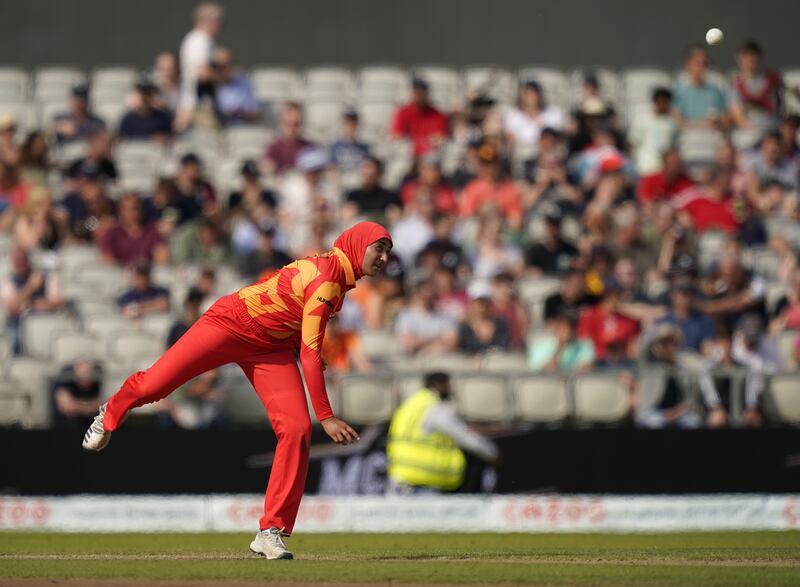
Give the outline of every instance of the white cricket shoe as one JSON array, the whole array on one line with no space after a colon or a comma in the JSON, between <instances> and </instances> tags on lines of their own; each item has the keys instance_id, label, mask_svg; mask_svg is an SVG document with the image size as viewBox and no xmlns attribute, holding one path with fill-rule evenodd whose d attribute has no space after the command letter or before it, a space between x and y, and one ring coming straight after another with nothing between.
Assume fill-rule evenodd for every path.
<instances>
[{"instance_id":1,"label":"white cricket shoe","mask_svg":"<svg viewBox=\"0 0 800 587\"><path fill-rule=\"evenodd\" d=\"M82 444L83 450L98 452L106 447L110 441L112 432L104 430L103 424L107 403L103 403L100 407L98 415L94 419L92 423L86 431Z\"/></svg>"},{"instance_id":2,"label":"white cricket shoe","mask_svg":"<svg viewBox=\"0 0 800 587\"><path fill-rule=\"evenodd\" d=\"M293 559L293 555L286 547L282 539L282 531L275 527L272 527L267 530L259 531L250 545L250 549L252 552L270 560L281 559L289 560Z\"/></svg>"}]
</instances>

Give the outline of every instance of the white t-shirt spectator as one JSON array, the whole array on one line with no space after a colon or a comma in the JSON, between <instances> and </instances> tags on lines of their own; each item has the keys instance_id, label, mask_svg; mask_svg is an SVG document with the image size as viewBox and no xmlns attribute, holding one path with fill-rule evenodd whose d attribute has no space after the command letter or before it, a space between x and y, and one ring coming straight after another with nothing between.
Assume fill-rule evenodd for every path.
<instances>
[{"instance_id":1,"label":"white t-shirt spectator","mask_svg":"<svg viewBox=\"0 0 800 587\"><path fill-rule=\"evenodd\" d=\"M197 97L197 81L200 68L210 63L214 49L214 40L208 33L199 29L193 29L186 36L182 42L180 49L181 86L180 107L184 109L192 109L196 105Z\"/></svg>"},{"instance_id":2,"label":"white t-shirt spectator","mask_svg":"<svg viewBox=\"0 0 800 587\"><path fill-rule=\"evenodd\" d=\"M507 111L503 120L504 131L513 136L516 142L516 147L528 148L535 152L538 147L539 138L542 130L547 127L559 130L563 129L565 122L563 112L558 108L549 105L536 118L532 118L521 110L514 108Z\"/></svg>"}]
</instances>

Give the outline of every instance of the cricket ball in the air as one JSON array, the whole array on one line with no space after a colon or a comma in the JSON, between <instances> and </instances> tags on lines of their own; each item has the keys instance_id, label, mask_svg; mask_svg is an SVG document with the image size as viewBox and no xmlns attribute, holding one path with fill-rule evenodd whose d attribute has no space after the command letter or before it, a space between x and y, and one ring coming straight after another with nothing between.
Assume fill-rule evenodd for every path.
<instances>
[{"instance_id":1,"label":"cricket ball in the air","mask_svg":"<svg viewBox=\"0 0 800 587\"><path fill-rule=\"evenodd\" d=\"M720 43L723 39L723 32L718 28L712 28L707 31L705 36L706 42L710 45L716 45Z\"/></svg>"}]
</instances>

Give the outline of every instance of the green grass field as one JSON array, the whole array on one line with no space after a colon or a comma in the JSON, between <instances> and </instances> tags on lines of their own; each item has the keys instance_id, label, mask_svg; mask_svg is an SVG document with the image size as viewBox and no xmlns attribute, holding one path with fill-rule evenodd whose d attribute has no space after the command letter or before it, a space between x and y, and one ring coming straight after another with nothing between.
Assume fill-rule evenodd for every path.
<instances>
[{"instance_id":1,"label":"green grass field","mask_svg":"<svg viewBox=\"0 0 800 587\"><path fill-rule=\"evenodd\" d=\"M294 582L318 585L322 583L497 584L638 586L642 585L765 586L800 585L800 532L749 532L636 535L446 534L357 534L298 535L286 541L297 557L295 561L266 561L248 553L249 534L69 534L0 532L0 585L68 585L131 584L130 579L145 585L157 580L174 581L174 585L222 584L257 581Z\"/></svg>"}]
</instances>

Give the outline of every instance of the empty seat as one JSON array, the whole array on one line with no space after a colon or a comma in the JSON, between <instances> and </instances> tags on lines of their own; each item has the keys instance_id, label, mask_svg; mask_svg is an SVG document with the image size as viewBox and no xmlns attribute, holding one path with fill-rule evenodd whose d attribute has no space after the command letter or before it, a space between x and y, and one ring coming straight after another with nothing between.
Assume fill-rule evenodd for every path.
<instances>
[{"instance_id":1,"label":"empty seat","mask_svg":"<svg viewBox=\"0 0 800 587\"><path fill-rule=\"evenodd\" d=\"M338 67L314 67L308 69L306 73L306 101L352 101L354 97L355 81L352 73L346 69Z\"/></svg>"},{"instance_id":2,"label":"empty seat","mask_svg":"<svg viewBox=\"0 0 800 587\"><path fill-rule=\"evenodd\" d=\"M59 259L59 266L62 278L69 281L77 271L80 266L99 263L101 259L99 248L95 246L79 245L65 245L58 251Z\"/></svg>"},{"instance_id":3,"label":"empty seat","mask_svg":"<svg viewBox=\"0 0 800 587\"><path fill-rule=\"evenodd\" d=\"M528 303L533 303L542 302L552 295L558 292L561 286L561 279L554 277L537 277L533 278L523 278L518 281L517 285L517 289L521 299Z\"/></svg>"},{"instance_id":4,"label":"empty seat","mask_svg":"<svg viewBox=\"0 0 800 587\"><path fill-rule=\"evenodd\" d=\"M650 104L653 90L657 87L664 87L669 88L672 84L672 78L669 72L652 68L629 69L623 73L623 78L626 102L628 107L638 104Z\"/></svg>"},{"instance_id":5,"label":"empty seat","mask_svg":"<svg viewBox=\"0 0 800 587\"><path fill-rule=\"evenodd\" d=\"M508 422L511 418L511 411L506 382L505 378L498 376L475 374L464 374L455 378L453 384L453 393L457 410L466 420L477 422Z\"/></svg>"},{"instance_id":6,"label":"empty seat","mask_svg":"<svg viewBox=\"0 0 800 587\"><path fill-rule=\"evenodd\" d=\"M111 296L115 295L126 286L126 280L123 271L118 267L105 264L90 264L79 267L76 271L75 280L81 283L89 285L95 289L100 295Z\"/></svg>"},{"instance_id":7,"label":"empty seat","mask_svg":"<svg viewBox=\"0 0 800 587\"><path fill-rule=\"evenodd\" d=\"M340 407L342 416L346 421L357 424L376 424L390 420L394 406L391 378L374 376L353 376L342 377L338 384Z\"/></svg>"},{"instance_id":8,"label":"empty seat","mask_svg":"<svg viewBox=\"0 0 800 587\"><path fill-rule=\"evenodd\" d=\"M765 295L767 314L772 317L779 301L786 296L789 290L785 284L777 281L772 281L767 283L766 295Z\"/></svg>"},{"instance_id":9,"label":"empty seat","mask_svg":"<svg viewBox=\"0 0 800 587\"><path fill-rule=\"evenodd\" d=\"M61 330L71 330L75 327L73 321L66 313L34 313L25 315L22 321L22 348L25 355L42 359L50 359L52 337L55 332Z\"/></svg>"},{"instance_id":10,"label":"empty seat","mask_svg":"<svg viewBox=\"0 0 800 587\"><path fill-rule=\"evenodd\" d=\"M726 233L719 231L705 231L699 236L698 243L698 254L700 266L704 268L708 267L711 263L717 259L721 253L725 244L729 237Z\"/></svg>"},{"instance_id":11,"label":"empty seat","mask_svg":"<svg viewBox=\"0 0 800 587\"><path fill-rule=\"evenodd\" d=\"M733 130L731 137L733 143L737 150L742 151L752 148L760 141L765 131L764 129L757 127L750 128L737 128Z\"/></svg>"},{"instance_id":12,"label":"empty seat","mask_svg":"<svg viewBox=\"0 0 800 587\"><path fill-rule=\"evenodd\" d=\"M558 376L538 375L514 376L511 381L511 388L513 396L515 417L521 421L533 423L549 423L562 421L570 415L570 405L567 382L564 378Z\"/></svg>"},{"instance_id":13,"label":"empty seat","mask_svg":"<svg viewBox=\"0 0 800 587\"><path fill-rule=\"evenodd\" d=\"M501 373L524 371L528 369L528 364L527 357L522 353L490 352L483 357L481 361L481 369L487 371Z\"/></svg>"},{"instance_id":14,"label":"empty seat","mask_svg":"<svg viewBox=\"0 0 800 587\"><path fill-rule=\"evenodd\" d=\"M420 77L428 83L430 87L430 94L432 103L439 108L448 111L455 109L463 101L462 88L462 81L458 72L454 69L448 67L438 66L421 66L415 69L415 75Z\"/></svg>"},{"instance_id":15,"label":"empty seat","mask_svg":"<svg viewBox=\"0 0 800 587\"><path fill-rule=\"evenodd\" d=\"M418 356L408 362L409 367L419 370L426 370L430 371L434 370L451 371L471 371L475 366L476 362L466 355L461 353L449 353L427 356Z\"/></svg>"},{"instance_id":16,"label":"empty seat","mask_svg":"<svg viewBox=\"0 0 800 587\"><path fill-rule=\"evenodd\" d=\"M53 333L51 355L53 363L58 366L63 366L71 363L77 359L88 359L95 360L102 359L104 354L104 348L95 335L89 333L77 331L57 331Z\"/></svg>"},{"instance_id":17,"label":"empty seat","mask_svg":"<svg viewBox=\"0 0 800 587\"><path fill-rule=\"evenodd\" d=\"M704 164L714 161L717 152L723 141L722 133L716 130L710 129L685 129L681 134L679 140L679 147L682 159L691 165Z\"/></svg>"},{"instance_id":18,"label":"empty seat","mask_svg":"<svg viewBox=\"0 0 800 587\"><path fill-rule=\"evenodd\" d=\"M139 364L143 358L149 359L160 354L163 349L163 343L150 333L133 331L123 331L114 334L110 339L109 343L109 353L113 361L118 365L128 365Z\"/></svg>"},{"instance_id":19,"label":"empty seat","mask_svg":"<svg viewBox=\"0 0 800 587\"><path fill-rule=\"evenodd\" d=\"M388 136L390 127L396 108L392 103L384 103L374 102L362 104L359 109L360 117L360 123L362 134L367 141L371 142L376 142Z\"/></svg>"},{"instance_id":20,"label":"empty seat","mask_svg":"<svg viewBox=\"0 0 800 587\"><path fill-rule=\"evenodd\" d=\"M27 71L23 69L15 67L0 67L0 99L4 100L9 99L11 100L22 101L26 99L29 91L30 77Z\"/></svg>"},{"instance_id":21,"label":"empty seat","mask_svg":"<svg viewBox=\"0 0 800 587\"><path fill-rule=\"evenodd\" d=\"M464 73L464 82L466 87L466 91L470 93L478 93L495 99L499 104L506 105L510 104L514 102L517 89L517 84L515 79L511 72L503 68L491 67L468 67Z\"/></svg>"},{"instance_id":22,"label":"empty seat","mask_svg":"<svg viewBox=\"0 0 800 587\"><path fill-rule=\"evenodd\" d=\"M391 102L396 104L404 100L408 94L410 86L410 76L404 69L392 66L369 66L361 69L357 77L359 92L359 99L362 103L383 102Z\"/></svg>"},{"instance_id":23,"label":"empty seat","mask_svg":"<svg viewBox=\"0 0 800 587\"><path fill-rule=\"evenodd\" d=\"M20 388L18 391L27 393L30 398L29 423L33 426L44 426L49 422L50 414L50 389L52 377L55 373L51 362L29 357L13 357L7 362L6 376Z\"/></svg>"},{"instance_id":24,"label":"empty seat","mask_svg":"<svg viewBox=\"0 0 800 587\"><path fill-rule=\"evenodd\" d=\"M751 252L752 257L752 268L755 272L768 280L777 280L781 261L777 253L767 248L755 249Z\"/></svg>"},{"instance_id":25,"label":"empty seat","mask_svg":"<svg viewBox=\"0 0 800 587\"><path fill-rule=\"evenodd\" d=\"M394 334L390 330L366 329L359 332L359 337L362 350L369 359L374 360L384 360L394 358L402 353L401 348Z\"/></svg>"},{"instance_id":26,"label":"empty seat","mask_svg":"<svg viewBox=\"0 0 800 587\"><path fill-rule=\"evenodd\" d=\"M342 114L344 110L343 103L336 101L328 101L316 102L307 103L305 114L305 122L308 135L312 138L323 142L327 142L334 138L339 128Z\"/></svg>"},{"instance_id":27,"label":"empty seat","mask_svg":"<svg viewBox=\"0 0 800 587\"><path fill-rule=\"evenodd\" d=\"M99 91L107 89L119 89L126 92L132 88L136 82L137 78L137 72L135 68L127 66L108 66L95 69L91 77L92 91L93 97Z\"/></svg>"},{"instance_id":28,"label":"empty seat","mask_svg":"<svg viewBox=\"0 0 800 587\"><path fill-rule=\"evenodd\" d=\"M18 126L18 133L26 131L36 125L36 109L34 105L17 98L0 98L0 114L9 114L14 117Z\"/></svg>"},{"instance_id":29,"label":"empty seat","mask_svg":"<svg viewBox=\"0 0 800 587\"><path fill-rule=\"evenodd\" d=\"M175 320L171 314L165 312L152 314L142 317L140 321L142 331L150 334L161 341L166 341L167 336L171 327Z\"/></svg>"},{"instance_id":30,"label":"empty seat","mask_svg":"<svg viewBox=\"0 0 800 587\"><path fill-rule=\"evenodd\" d=\"M617 72L606 68L597 68L599 69L577 70L572 73L570 77L570 96L569 98L570 106L578 106L583 96L583 85L586 74L590 73L595 76L598 82L600 90L600 95L606 100L611 102L618 110L624 106L624 96L623 85L621 77Z\"/></svg>"},{"instance_id":31,"label":"empty seat","mask_svg":"<svg viewBox=\"0 0 800 587\"><path fill-rule=\"evenodd\" d=\"M256 94L259 99L279 105L289 101L302 99L302 83L300 77L295 70L285 67L258 66L251 71L250 80Z\"/></svg>"},{"instance_id":32,"label":"empty seat","mask_svg":"<svg viewBox=\"0 0 800 587\"><path fill-rule=\"evenodd\" d=\"M259 397L248 380L237 366L232 365L224 367L220 370L221 379L220 384L225 393L223 401L225 412L232 422L238 425L262 427L269 424L265 409Z\"/></svg>"},{"instance_id":33,"label":"empty seat","mask_svg":"<svg viewBox=\"0 0 800 587\"><path fill-rule=\"evenodd\" d=\"M121 120L127 109L127 107L124 101L124 97L118 101L112 101L105 99L96 103L94 107L95 114L101 118L109 129L113 130L117 129Z\"/></svg>"},{"instance_id":34,"label":"empty seat","mask_svg":"<svg viewBox=\"0 0 800 587\"><path fill-rule=\"evenodd\" d=\"M270 129L260 126L236 126L226 131L226 139L228 154L231 158L242 159L249 158L258 160L263 154L266 147L272 140L274 135Z\"/></svg>"},{"instance_id":35,"label":"empty seat","mask_svg":"<svg viewBox=\"0 0 800 587\"><path fill-rule=\"evenodd\" d=\"M394 388L399 401L403 401L418 390L423 387L424 380L422 373L410 373L408 374L399 374L395 376L394 384Z\"/></svg>"},{"instance_id":36,"label":"empty seat","mask_svg":"<svg viewBox=\"0 0 800 587\"><path fill-rule=\"evenodd\" d=\"M566 109L570 108L569 89L569 78L560 70L546 67L530 66L520 68L518 75L520 83L530 80L534 80L541 85L546 103L553 104Z\"/></svg>"},{"instance_id":37,"label":"empty seat","mask_svg":"<svg viewBox=\"0 0 800 587\"><path fill-rule=\"evenodd\" d=\"M108 315L94 315L87 318L83 323L84 330L95 334L106 344L110 344L110 340L117 332L130 331L134 330L134 325L132 321L119 314L110 314Z\"/></svg>"},{"instance_id":38,"label":"empty seat","mask_svg":"<svg viewBox=\"0 0 800 587\"><path fill-rule=\"evenodd\" d=\"M768 388L765 404L777 419L785 423L794 424L800 424L800 375L793 373L789 374L779 374L772 376Z\"/></svg>"},{"instance_id":39,"label":"empty seat","mask_svg":"<svg viewBox=\"0 0 800 587\"><path fill-rule=\"evenodd\" d=\"M14 393L13 388L6 382L0 382L0 426L21 425L27 421L30 408L30 396L25 393Z\"/></svg>"},{"instance_id":40,"label":"empty seat","mask_svg":"<svg viewBox=\"0 0 800 587\"><path fill-rule=\"evenodd\" d=\"M627 416L629 407L628 399L629 391L619 376L615 374L590 373L576 376L572 382L573 398L575 417L582 422L593 423L612 423L619 422Z\"/></svg>"}]
</instances>

